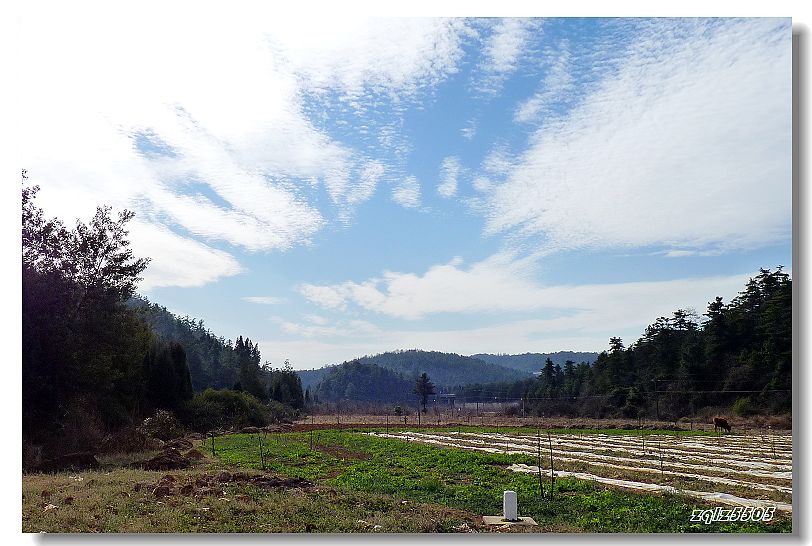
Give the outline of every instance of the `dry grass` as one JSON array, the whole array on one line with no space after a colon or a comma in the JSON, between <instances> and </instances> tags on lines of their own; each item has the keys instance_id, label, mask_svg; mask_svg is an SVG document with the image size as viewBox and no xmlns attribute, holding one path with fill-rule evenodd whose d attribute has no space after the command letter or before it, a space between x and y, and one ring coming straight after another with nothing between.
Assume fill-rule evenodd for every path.
<instances>
[{"instance_id":1,"label":"dry grass","mask_svg":"<svg viewBox=\"0 0 812 546\"><path fill-rule=\"evenodd\" d=\"M22 532L75 533L118 532L137 533L220 532L285 533L318 532L449 532L480 529L481 525L475 515L461 510L435 504L415 503L384 495L344 492L321 486L265 489L246 479L220 484L216 476L225 467L221 464L206 460L190 469L181 471L155 472L124 468L107 471L90 471L78 473L32 474L23 476L22 493L23 497ZM168 474L176 485L170 495L164 497L156 487L167 481ZM194 487L195 483L215 484L215 487ZM261 471L248 474L262 476ZM181 493L183 484L188 489Z\"/></svg>"}]
</instances>

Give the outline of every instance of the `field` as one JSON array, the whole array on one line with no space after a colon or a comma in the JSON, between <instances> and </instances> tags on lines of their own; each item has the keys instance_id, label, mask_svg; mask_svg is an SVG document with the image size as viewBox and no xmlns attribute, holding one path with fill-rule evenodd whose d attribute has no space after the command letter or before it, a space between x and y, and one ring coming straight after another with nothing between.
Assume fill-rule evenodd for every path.
<instances>
[{"instance_id":1,"label":"field","mask_svg":"<svg viewBox=\"0 0 812 546\"><path fill-rule=\"evenodd\" d=\"M791 438L786 435L753 436L735 435L718 437L705 432L548 430L541 430L460 426L428 429L318 429L266 434L239 434L220 436L199 446L208 457L185 471L152 472L123 468L110 460L106 471L50 475L29 475L23 477L23 531L88 531L181 532L188 531L309 532L791 532ZM716 522L708 524L690 521L693 509L749 503L779 507L772 522ZM533 517L540 526L523 528L485 527L480 516L501 514L502 490L517 490L520 515ZM556 477L553 492L550 481L550 443Z\"/></svg>"}]
</instances>

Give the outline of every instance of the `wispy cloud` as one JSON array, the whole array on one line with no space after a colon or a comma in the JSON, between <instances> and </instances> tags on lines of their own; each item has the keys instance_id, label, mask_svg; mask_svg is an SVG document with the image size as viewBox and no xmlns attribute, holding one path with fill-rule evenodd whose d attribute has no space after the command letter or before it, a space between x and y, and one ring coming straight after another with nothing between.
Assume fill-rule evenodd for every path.
<instances>
[{"instance_id":1,"label":"wispy cloud","mask_svg":"<svg viewBox=\"0 0 812 546\"><path fill-rule=\"evenodd\" d=\"M327 339L334 338L356 338L379 334L383 331L373 324L369 322L361 320L349 320L345 321L340 321L334 325L309 323L300 323L288 321L283 321L279 323L280 330L286 334L298 337L307 338Z\"/></svg>"},{"instance_id":2,"label":"wispy cloud","mask_svg":"<svg viewBox=\"0 0 812 546\"><path fill-rule=\"evenodd\" d=\"M552 58L538 91L533 95L518 105L514 114L514 120L518 122L529 122L537 120L540 115L548 114L554 106L560 107L562 102L569 102L569 97L577 96L576 88L570 65L570 53L565 40L552 54Z\"/></svg>"},{"instance_id":3,"label":"wispy cloud","mask_svg":"<svg viewBox=\"0 0 812 546\"><path fill-rule=\"evenodd\" d=\"M250 296L246 297L242 297L241 300L251 303L257 304L268 305L278 305L286 302L285 298L270 296Z\"/></svg>"},{"instance_id":4,"label":"wispy cloud","mask_svg":"<svg viewBox=\"0 0 812 546\"><path fill-rule=\"evenodd\" d=\"M408 176L399 183L392 191L392 200L405 208L416 208L420 206L421 200L421 195L420 184L415 176Z\"/></svg>"},{"instance_id":5,"label":"wispy cloud","mask_svg":"<svg viewBox=\"0 0 812 546\"><path fill-rule=\"evenodd\" d=\"M444 159L440 166L440 177L441 181L437 188L438 194L446 198L452 197L457 194L458 178L461 168L461 163L459 158L455 156L449 156Z\"/></svg>"},{"instance_id":6,"label":"wispy cloud","mask_svg":"<svg viewBox=\"0 0 812 546\"><path fill-rule=\"evenodd\" d=\"M468 140L472 140L476 136L477 130L477 122L474 120L470 120L467 125L460 130L461 135Z\"/></svg>"},{"instance_id":7,"label":"wispy cloud","mask_svg":"<svg viewBox=\"0 0 812 546\"><path fill-rule=\"evenodd\" d=\"M495 188L487 204L487 233L512 232L529 235L549 249L662 246L690 250L753 248L790 237L791 175L790 171L791 103L791 32L789 19L749 19L745 20L655 20L646 25L617 65L582 103L562 119L539 130L512 169L506 182Z\"/></svg>"},{"instance_id":8,"label":"wispy cloud","mask_svg":"<svg viewBox=\"0 0 812 546\"><path fill-rule=\"evenodd\" d=\"M482 64L484 75L478 86L481 91L495 92L506 77L515 71L529 40L536 34L541 32L541 20L525 18L504 18L494 25L483 46L483 54L484 58Z\"/></svg>"},{"instance_id":9,"label":"wispy cloud","mask_svg":"<svg viewBox=\"0 0 812 546\"><path fill-rule=\"evenodd\" d=\"M202 260L185 266L202 271L212 256L196 238L223 242L251 251L279 250L305 243L328 223L329 213L318 209L314 188L323 185L340 220L347 222L354 207L373 196L386 164L333 138L309 118L304 104L334 90L361 104L363 95L406 98L454 73L462 57L461 38L467 31L464 19L389 19L366 21L353 18L332 19L279 17L270 7L265 13L236 5L227 10L195 9L193 25L185 8L166 6L159 21L144 11L129 14L125 23L114 9L57 8L46 21L32 11L22 12L23 74L28 89L22 100L21 158L35 181L43 187L39 200L50 212L67 219L89 215L99 202L132 209L160 233L174 233L173 246L186 245L186 256ZM158 256L162 251L149 236L139 246L147 255ZM137 29L149 27L151 36L145 41ZM179 274L177 283L183 287L192 281ZM164 269L161 282L171 284Z\"/></svg>"},{"instance_id":10,"label":"wispy cloud","mask_svg":"<svg viewBox=\"0 0 812 546\"><path fill-rule=\"evenodd\" d=\"M457 258L446 264L432 266L423 275L386 271L379 277L359 282L349 281L332 285L302 285L299 291L310 301L325 308L346 309L351 305L382 315L413 320L440 313L491 313L562 309L575 312L571 317L546 323L560 328L580 328L599 309L601 320L611 318L639 323L682 307L692 305L704 308L707 299L719 294L731 297L744 285L748 275L691 278L668 281L546 286L532 279L537 265L534 257L518 258L509 254L501 253L463 269L461 259Z\"/></svg>"}]
</instances>

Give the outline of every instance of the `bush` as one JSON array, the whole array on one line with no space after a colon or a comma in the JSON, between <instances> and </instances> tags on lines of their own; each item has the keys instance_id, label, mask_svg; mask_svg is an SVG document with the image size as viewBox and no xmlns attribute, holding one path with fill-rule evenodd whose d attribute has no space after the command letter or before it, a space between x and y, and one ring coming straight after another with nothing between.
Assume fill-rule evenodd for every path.
<instances>
[{"instance_id":1,"label":"bush","mask_svg":"<svg viewBox=\"0 0 812 546\"><path fill-rule=\"evenodd\" d=\"M744 397L737 399L733 406L733 411L736 415L744 417L751 415L755 412L753 408L749 397Z\"/></svg>"},{"instance_id":2,"label":"bush","mask_svg":"<svg viewBox=\"0 0 812 546\"><path fill-rule=\"evenodd\" d=\"M171 412L166 410L158 410L155 415L144 420L143 424L139 427L139 431L150 437L166 441L180 437L184 435L185 431L182 425L175 415Z\"/></svg>"},{"instance_id":3,"label":"bush","mask_svg":"<svg viewBox=\"0 0 812 546\"><path fill-rule=\"evenodd\" d=\"M62 428L56 439L57 441L48 452L52 451L56 454L61 454L80 451L95 451L104 437L105 428L103 420L95 404L84 398L74 400L69 406L63 420Z\"/></svg>"},{"instance_id":4,"label":"bush","mask_svg":"<svg viewBox=\"0 0 812 546\"><path fill-rule=\"evenodd\" d=\"M202 393L196 395L184 405L182 415L187 426L196 431L203 432L215 429L233 428L238 429L250 426L263 427L274 421L282 419L284 415L284 406L275 402L265 405L249 393L231 390L215 390L210 388Z\"/></svg>"}]
</instances>

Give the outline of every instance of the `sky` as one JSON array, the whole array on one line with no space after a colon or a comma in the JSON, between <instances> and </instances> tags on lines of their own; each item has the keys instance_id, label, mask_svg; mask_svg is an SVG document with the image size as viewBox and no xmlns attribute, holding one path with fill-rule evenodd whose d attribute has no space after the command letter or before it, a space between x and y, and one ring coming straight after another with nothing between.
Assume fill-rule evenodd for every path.
<instances>
[{"instance_id":1,"label":"sky","mask_svg":"<svg viewBox=\"0 0 812 546\"><path fill-rule=\"evenodd\" d=\"M241 335L259 343L263 359L303 370L389 350L414 348L470 354L605 350L612 335L633 343L657 317L691 307L701 314L716 295L730 301L759 267L791 266L791 19L360 18L357 13L325 17L289 16L245 6L202 6L191 13L181 5L129 11L97 4L92 11L54 4L47 19L32 10L21 14L20 156L47 216L88 220L98 204L136 212L129 234L136 255L153 258L138 292L176 313L202 319L215 334L233 339Z\"/></svg>"}]
</instances>

